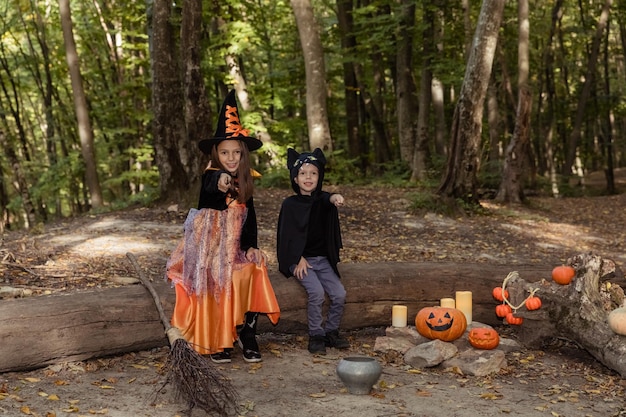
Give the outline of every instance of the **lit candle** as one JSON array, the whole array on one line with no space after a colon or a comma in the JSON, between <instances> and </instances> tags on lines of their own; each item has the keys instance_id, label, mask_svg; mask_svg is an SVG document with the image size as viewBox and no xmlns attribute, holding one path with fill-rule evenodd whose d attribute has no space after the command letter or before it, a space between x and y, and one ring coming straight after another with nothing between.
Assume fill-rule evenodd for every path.
<instances>
[{"instance_id":1,"label":"lit candle","mask_svg":"<svg viewBox=\"0 0 626 417\"><path fill-rule=\"evenodd\" d=\"M440 307L453 308L455 308L455 300L452 298L442 298L440 301Z\"/></svg>"},{"instance_id":2,"label":"lit candle","mask_svg":"<svg viewBox=\"0 0 626 417\"><path fill-rule=\"evenodd\" d=\"M392 308L392 327L407 327L407 306L401 305L394 305Z\"/></svg>"},{"instance_id":3,"label":"lit candle","mask_svg":"<svg viewBox=\"0 0 626 417\"><path fill-rule=\"evenodd\" d=\"M456 291L456 308L462 311L466 318L468 325L472 323L472 295L471 291Z\"/></svg>"}]
</instances>

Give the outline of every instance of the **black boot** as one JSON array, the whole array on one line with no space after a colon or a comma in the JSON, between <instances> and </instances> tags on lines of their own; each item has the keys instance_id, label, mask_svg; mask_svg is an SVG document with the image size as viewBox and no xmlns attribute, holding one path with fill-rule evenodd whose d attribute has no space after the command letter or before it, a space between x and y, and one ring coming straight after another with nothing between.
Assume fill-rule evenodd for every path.
<instances>
[{"instance_id":1,"label":"black boot","mask_svg":"<svg viewBox=\"0 0 626 417\"><path fill-rule=\"evenodd\" d=\"M346 349L350 347L348 340L340 336L338 330L334 330L326 333L325 342L325 346L329 347L333 347L339 349Z\"/></svg>"},{"instance_id":2,"label":"black boot","mask_svg":"<svg viewBox=\"0 0 626 417\"><path fill-rule=\"evenodd\" d=\"M257 341L256 340L256 329L258 317L259 314L254 312L247 312L245 316L245 322L238 338L238 343L243 353L243 357L245 361L251 363L260 362L262 359Z\"/></svg>"},{"instance_id":3,"label":"black boot","mask_svg":"<svg viewBox=\"0 0 626 417\"><path fill-rule=\"evenodd\" d=\"M315 354L326 355L326 347L325 340L326 340L325 336L309 336L308 350L311 354Z\"/></svg>"}]
</instances>

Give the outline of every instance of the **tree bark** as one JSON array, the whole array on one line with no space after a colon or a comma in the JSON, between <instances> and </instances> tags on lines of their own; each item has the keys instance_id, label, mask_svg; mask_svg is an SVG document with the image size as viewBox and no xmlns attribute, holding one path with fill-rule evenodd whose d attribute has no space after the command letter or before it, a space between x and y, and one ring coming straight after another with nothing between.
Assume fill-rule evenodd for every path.
<instances>
[{"instance_id":1,"label":"tree bark","mask_svg":"<svg viewBox=\"0 0 626 417\"><path fill-rule=\"evenodd\" d=\"M205 84L201 66L203 52L201 42L204 31L202 21L202 0L189 0L184 2L182 10L182 19L180 36L183 71L184 105L184 113L186 136L187 141L191 144L188 155L184 154L182 163L186 171L190 190L195 190L200 188L203 169L206 164L206 160L200 157L201 154L195 144L212 133L212 110L207 97Z\"/></svg>"},{"instance_id":2,"label":"tree bark","mask_svg":"<svg viewBox=\"0 0 626 417\"><path fill-rule=\"evenodd\" d=\"M85 179L88 190L89 190L91 207L96 209L102 206L103 202L102 192L98 178L93 131L88 112L87 100L85 95L77 50L74 38L69 0L59 0L59 9L63 34L64 43L71 82L82 155L85 166Z\"/></svg>"},{"instance_id":3,"label":"tree bark","mask_svg":"<svg viewBox=\"0 0 626 417\"><path fill-rule=\"evenodd\" d=\"M309 142L311 149L319 148L325 151L332 151L332 145L326 98L327 89L324 53L318 27L310 0L291 0L291 5L294 13L304 57L306 84L306 108L309 137Z\"/></svg>"},{"instance_id":4,"label":"tree bark","mask_svg":"<svg viewBox=\"0 0 626 417\"><path fill-rule=\"evenodd\" d=\"M518 39L518 100L515 127L513 137L506 149L504 163L502 179L496 200L500 202L518 204L523 203L525 199L524 190L524 169L527 158L527 150L529 146L532 97L528 83L529 73L529 9L528 0L518 0L518 26L519 30Z\"/></svg>"},{"instance_id":5,"label":"tree bark","mask_svg":"<svg viewBox=\"0 0 626 417\"><path fill-rule=\"evenodd\" d=\"M397 119L398 138L401 160L407 163L413 172L414 154L416 150L418 105L416 88L413 76L413 40L415 24L415 18L416 4L410 0L401 0L398 7L399 25L396 41L396 85Z\"/></svg>"},{"instance_id":6,"label":"tree bark","mask_svg":"<svg viewBox=\"0 0 626 417\"><path fill-rule=\"evenodd\" d=\"M482 126L483 105L490 77L504 6L504 0L484 0L474 38L474 42L468 62L465 75L458 102L454 114L451 136L451 147L445 173L437 193L448 198L461 199L465 202L474 205L478 205L477 184L477 174L479 167L479 148Z\"/></svg>"},{"instance_id":7,"label":"tree bark","mask_svg":"<svg viewBox=\"0 0 626 417\"><path fill-rule=\"evenodd\" d=\"M599 17L589 56L587 62L587 70L584 77L584 81L578 102L575 118L572 122L572 130L569 136L565 162L562 171L563 176L567 178L571 176L577 153L578 146L582 135L582 124L586 120L585 115L587 108L587 103L591 97L592 89L595 88L597 63L600 55L600 48L604 32L607 28L612 0L605 0L600 17Z\"/></svg>"},{"instance_id":8,"label":"tree bark","mask_svg":"<svg viewBox=\"0 0 626 417\"><path fill-rule=\"evenodd\" d=\"M425 1L422 5L424 16L422 36L422 68L420 80L420 89L417 110L418 110L417 119L415 148L412 157L412 168L411 181L425 181L428 177L428 169L431 163L430 146L432 142L432 135L430 127L432 94L432 57L434 53L434 27L435 15L433 12L434 5L429 1Z\"/></svg>"},{"instance_id":9,"label":"tree bark","mask_svg":"<svg viewBox=\"0 0 626 417\"><path fill-rule=\"evenodd\" d=\"M522 301L531 288L540 288L536 294L542 301L542 308L534 311L520 311L515 315L524 318L522 325L513 327L522 344L540 346L546 339L558 337L571 340L587 351L600 362L609 368L618 372L622 377L626 377L626 337L613 333L607 323L608 313L624 303L623 273L618 269L613 261L590 254L582 254L568 259L566 264L571 265L578 273L569 285L559 285L551 280L530 283L521 278L512 278L507 286L514 305ZM612 282L608 286L605 281Z\"/></svg>"},{"instance_id":10,"label":"tree bark","mask_svg":"<svg viewBox=\"0 0 626 417\"><path fill-rule=\"evenodd\" d=\"M358 161L356 165L358 166L362 173L366 173L367 161L366 142L364 132L359 121L365 118L360 113L361 108L359 98L359 88L354 63L350 61L346 60L343 65L346 120L346 125L348 141L348 154L350 158ZM341 46L346 56L350 56L354 55L357 45L357 41L354 34L353 19L353 0L337 0L337 18L341 39Z\"/></svg>"},{"instance_id":11,"label":"tree bark","mask_svg":"<svg viewBox=\"0 0 626 417\"><path fill-rule=\"evenodd\" d=\"M168 343L153 299L146 288L140 285L23 299L1 300L0 305L0 338L3 344L3 353L0 357L0 372L28 370L66 361L75 361L164 346ZM454 296L455 290L469 290L473 292L474 320L494 325L499 323L494 313L493 287L500 285L510 271L509 266L480 264L406 263L341 264L342 280L348 292L345 311L341 327L345 330L390 325L392 304L408 305L409 325L422 307L438 305L441 298ZM276 271L269 272L281 310L281 319L275 328L266 318L259 321L259 331L306 333L306 295L302 287L292 279L286 279ZM175 301L174 291L167 282L154 282L166 314L171 315ZM515 268L524 276L548 276L552 267L534 265Z\"/></svg>"},{"instance_id":12,"label":"tree bark","mask_svg":"<svg viewBox=\"0 0 626 417\"><path fill-rule=\"evenodd\" d=\"M168 202L191 205L193 199L197 198L195 194L189 192L191 184L185 167L194 165L185 163L191 158L192 152L198 152L197 144L187 140L184 111L184 98L182 78L180 72L179 57L174 32L172 12L172 3L165 0L154 0L151 19L150 54L152 70L152 106L154 117L152 125L153 129L155 156L156 163L159 169L161 198Z\"/></svg>"}]
</instances>

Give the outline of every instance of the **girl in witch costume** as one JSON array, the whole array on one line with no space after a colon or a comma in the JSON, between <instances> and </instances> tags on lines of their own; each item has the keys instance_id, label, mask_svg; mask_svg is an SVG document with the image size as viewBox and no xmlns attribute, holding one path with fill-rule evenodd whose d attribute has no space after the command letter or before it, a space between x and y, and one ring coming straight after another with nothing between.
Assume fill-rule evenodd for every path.
<instances>
[{"instance_id":1,"label":"girl in witch costume","mask_svg":"<svg viewBox=\"0 0 626 417\"><path fill-rule=\"evenodd\" d=\"M298 153L291 147L288 151L288 165L292 187L296 194L285 199L282 203L278 221L277 240L277 254L280 272L287 277L295 276L307 293L307 314L309 338L308 349L311 354L326 354L326 347L344 349L350 346L348 341L339 335L339 326L343 315L346 293L338 272L339 252L342 246L337 207L344 204L343 196L322 191L326 158L319 147L312 152ZM330 304L325 321L322 314L325 294L329 296Z\"/></svg>"},{"instance_id":2,"label":"girl in witch costume","mask_svg":"<svg viewBox=\"0 0 626 417\"><path fill-rule=\"evenodd\" d=\"M214 137L199 141L199 148L211 158L202 178L198 209L191 209L184 225L184 237L175 249L167 263L166 276L175 286L176 302L171 322L199 353L210 355L211 360L218 363L230 363L233 344L237 340L246 362L260 362L261 356L256 339L256 327L259 313L266 314L274 325L279 321L280 311L267 271L265 254L258 249L256 215L253 200L253 175L260 175L251 169L249 152L262 147L261 140L248 136L248 132L240 125L234 89L225 99Z\"/></svg>"}]
</instances>

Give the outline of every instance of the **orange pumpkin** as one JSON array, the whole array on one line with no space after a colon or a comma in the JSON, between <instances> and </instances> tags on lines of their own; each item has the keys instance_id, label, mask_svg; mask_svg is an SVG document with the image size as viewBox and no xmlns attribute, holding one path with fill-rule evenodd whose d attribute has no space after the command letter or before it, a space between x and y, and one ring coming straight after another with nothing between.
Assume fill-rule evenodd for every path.
<instances>
[{"instance_id":1,"label":"orange pumpkin","mask_svg":"<svg viewBox=\"0 0 626 417\"><path fill-rule=\"evenodd\" d=\"M531 296L526 299L525 304L526 307L528 311L537 310L542 306L541 298L535 296Z\"/></svg>"},{"instance_id":2,"label":"orange pumpkin","mask_svg":"<svg viewBox=\"0 0 626 417\"><path fill-rule=\"evenodd\" d=\"M566 285L570 284L573 278L575 277L576 273L575 269L570 266L563 265L555 267L552 271L552 279L557 283L562 285Z\"/></svg>"},{"instance_id":3,"label":"orange pumpkin","mask_svg":"<svg viewBox=\"0 0 626 417\"><path fill-rule=\"evenodd\" d=\"M505 318L508 324L513 325L520 325L523 323L524 319L521 317L516 317L512 312L508 314L507 315Z\"/></svg>"},{"instance_id":4,"label":"orange pumpkin","mask_svg":"<svg viewBox=\"0 0 626 417\"><path fill-rule=\"evenodd\" d=\"M470 344L474 347L478 349L490 350L496 348L499 344L499 336L497 331L491 328L483 327L478 328L474 328L469 332L468 339Z\"/></svg>"},{"instance_id":5,"label":"orange pumpkin","mask_svg":"<svg viewBox=\"0 0 626 417\"><path fill-rule=\"evenodd\" d=\"M507 314L511 313L512 311L511 307L507 304L500 304L495 309L497 317L503 318L507 316Z\"/></svg>"},{"instance_id":6,"label":"orange pumpkin","mask_svg":"<svg viewBox=\"0 0 626 417\"><path fill-rule=\"evenodd\" d=\"M509 293L507 289L503 290L503 288L501 287L495 287L492 292L493 297L498 301L503 301L504 298L508 299L509 295Z\"/></svg>"},{"instance_id":7,"label":"orange pumpkin","mask_svg":"<svg viewBox=\"0 0 626 417\"><path fill-rule=\"evenodd\" d=\"M452 341L457 339L463 335L467 327L467 321L463 312L455 308L437 307L425 307L417 313L415 321L416 329L421 335L430 339L438 339L444 341Z\"/></svg>"}]
</instances>

